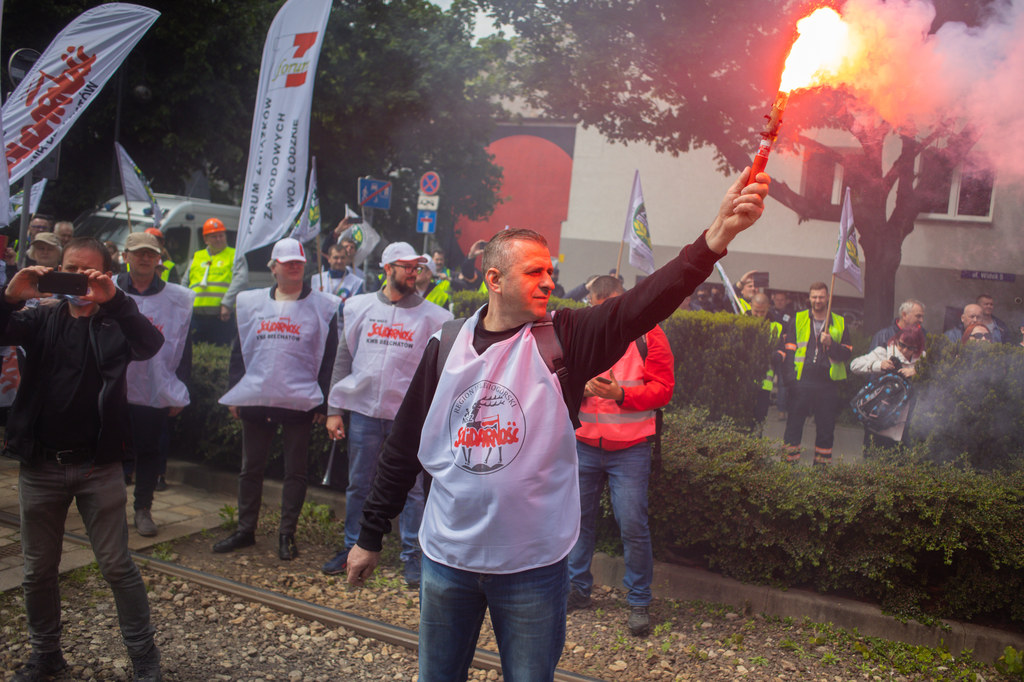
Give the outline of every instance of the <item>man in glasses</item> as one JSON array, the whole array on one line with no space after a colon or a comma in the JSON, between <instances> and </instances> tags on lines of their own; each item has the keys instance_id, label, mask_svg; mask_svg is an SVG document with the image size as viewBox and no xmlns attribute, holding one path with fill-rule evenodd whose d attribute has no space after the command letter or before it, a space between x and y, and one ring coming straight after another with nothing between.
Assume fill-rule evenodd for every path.
<instances>
[{"instance_id":1,"label":"man in glasses","mask_svg":"<svg viewBox=\"0 0 1024 682\"><path fill-rule=\"evenodd\" d=\"M416 280L427 259L406 242L394 242L384 249L380 264L385 274L385 284L379 291L353 296L346 301L343 313L343 333L339 341L328 404L327 431L331 439L345 438L342 412L350 411L348 442L349 481L346 493L345 546L321 568L328 575L340 574L346 570L348 553L358 539L363 506L372 486L381 445L391 430L393 421L429 339L448 320L452 319L451 313L417 295ZM404 577L410 586L418 586L420 579L420 549L417 537L423 513L424 495L421 475L409 496L400 517L402 547L401 558L405 565Z\"/></svg>"}]
</instances>

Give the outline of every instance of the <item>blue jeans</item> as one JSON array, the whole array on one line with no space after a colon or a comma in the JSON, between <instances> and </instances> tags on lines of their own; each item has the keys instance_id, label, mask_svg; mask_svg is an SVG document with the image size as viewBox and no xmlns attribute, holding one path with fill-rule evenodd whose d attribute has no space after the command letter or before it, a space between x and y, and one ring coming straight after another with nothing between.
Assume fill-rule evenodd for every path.
<instances>
[{"instance_id":1,"label":"blue jeans","mask_svg":"<svg viewBox=\"0 0 1024 682\"><path fill-rule=\"evenodd\" d=\"M552 680L565 643L566 627L567 572L565 558L551 565L511 574L480 574L453 568L423 557L419 633L419 681L424 682L451 682L467 678L485 612L489 608L501 660L503 677L506 682L538 682Z\"/></svg>"},{"instance_id":2,"label":"blue jeans","mask_svg":"<svg viewBox=\"0 0 1024 682\"><path fill-rule=\"evenodd\" d=\"M345 547L351 549L358 540L364 503L369 495L376 473L381 448L392 427L393 421L369 417L356 412L351 412L348 440L349 479L346 494L345 535ZM409 493L406 503L399 517L400 532L402 548L400 557L403 562L420 557L418 534L422 519L425 500L421 473Z\"/></svg>"},{"instance_id":3,"label":"blue jeans","mask_svg":"<svg viewBox=\"0 0 1024 682\"><path fill-rule=\"evenodd\" d=\"M60 652L61 612L58 579L65 523L70 503L74 500L82 517L100 570L113 591L122 635L129 654L133 658L146 655L153 646L154 629L151 623L147 592L137 567L131 559L128 548L128 529L125 510L127 496L121 462L97 466L90 464L65 466L49 461L39 466L21 465L19 473L19 493L24 570L23 586L30 642L34 653Z\"/></svg>"},{"instance_id":4,"label":"blue jeans","mask_svg":"<svg viewBox=\"0 0 1024 682\"><path fill-rule=\"evenodd\" d=\"M650 471L650 444L644 443L617 451L607 451L577 442L581 504L581 526L579 538L569 555L568 571L572 587L589 596L593 586L593 577L590 571L602 490L607 479L615 519L619 527L624 549L625 568L624 585L628 591L627 600L631 606L648 606L652 600L651 587L653 576L653 554L648 522L648 483Z\"/></svg>"}]
</instances>

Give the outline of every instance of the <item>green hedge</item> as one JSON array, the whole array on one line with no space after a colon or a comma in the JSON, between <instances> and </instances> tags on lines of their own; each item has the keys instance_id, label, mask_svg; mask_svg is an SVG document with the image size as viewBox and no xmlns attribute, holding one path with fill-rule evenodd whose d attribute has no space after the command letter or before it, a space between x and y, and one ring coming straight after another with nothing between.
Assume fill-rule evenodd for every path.
<instances>
[{"instance_id":1,"label":"green hedge","mask_svg":"<svg viewBox=\"0 0 1024 682\"><path fill-rule=\"evenodd\" d=\"M781 464L776 444L708 420L706 411L690 410L667 415L662 470L651 479L650 509L653 543L660 558L686 557L706 561L711 568L743 581L787 587L802 586L825 592L838 591L878 601L898 614L968 619L984 616L1024 622L1024 472L996 476L924 462L907 455L902 461L884 460L855 466L797 467Z\"/></svg>"},{"instance_id":2,"label":"green hedge","mask_svg":"<svg viewBox=\"0 0 1024 682\"><path fill-rule=\"evenodd\" d=\"M958 462L983 470L1014 470L1024 466L1024 349L1014 345L973 343L962 348L940 336L932 340L928 354L919 365L916 386L918 396L910 422L910 437L924 443L930 459L938 463Z\"/></svg>"}]
</instances>

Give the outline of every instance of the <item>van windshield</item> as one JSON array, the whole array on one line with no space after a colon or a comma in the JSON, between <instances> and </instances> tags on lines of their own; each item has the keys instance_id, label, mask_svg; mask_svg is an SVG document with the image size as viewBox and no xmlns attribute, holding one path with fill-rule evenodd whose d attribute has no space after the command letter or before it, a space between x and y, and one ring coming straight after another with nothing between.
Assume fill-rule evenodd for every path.
<instances>
[{"instance_id":1,"label":"van windshield","mask_svg":"<svg viewBox=\"0 0 1024 682\"><path fill-rule=\"evenodd\" d=\"M105 216L98 214L90 214L75 226L75 236L81 236L94 237L102 242L113 241L122 250L129 232L127 217L119 217ZM153 226L152 220L142 219L137 220L133 218L131 232L141 232Z\"/></svg>"}]
</instances>

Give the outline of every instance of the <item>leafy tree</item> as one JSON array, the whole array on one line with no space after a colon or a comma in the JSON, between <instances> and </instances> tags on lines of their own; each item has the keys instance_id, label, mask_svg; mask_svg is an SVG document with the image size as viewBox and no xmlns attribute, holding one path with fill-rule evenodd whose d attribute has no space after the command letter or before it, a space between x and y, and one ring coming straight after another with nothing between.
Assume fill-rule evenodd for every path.
<instances>
[{"instance_id":1,"label":"leafy tree","mask_svg":"<svg viewBox=\"0 0 1024 682\"><path fill-rule=\"evenodd\" d=\"M556 0L477 0L499 23L512 25L518 35L511 67L529 103L550 115L596 128L613 142L644 142L673 155L711 145L720 173L734 174L750 163L763 113L767 113L794 34L795 21L815 8L808 0L693 0L595 1L563 2ZM844 182L852 187L857 225L865 258L865 322L868 329L888 325L894 308L895 276L901 260L901 247L926 200L927 181L915 189L915 162L922 151L942 141L954 163L963 157L972 142L970 129L913 137L866 109L866 105L844 90L797 91L791 99L777 147L815 150L844 165ZM816 216L817 204L794 187L776 180L770 196L795 211L802 221ZM805 133L823 127L850 131L860 148L842 153L824 146ZM933 29L947 18L972 19L988 2L970 3L943 1ZM898 150L894 163L882 147L895 139Z\"/></svg>"},{"instance_id":2,"label":"leafy tree","mask_svg":"<svg viewBox=\"0 0 1024 682\"><path fill-rule=\"evenodd\" d=\"M446 13L424 0L343 0L333 4L316 77L310 141L311 154L317 155L321 207L326 220L340 219L344 203L355 205L357 176L387 177L395 183L392 211L374 221L391 238L408 238L413 234L417 178L428 169L442 174L442 224L452 225L456 216L485 217L493 208L501 174L484 150L499 109L492 101L490 81L481 76L493 60L503 58L501 43L482 48L471 46L470 12L457 6ZM159 191L189 193L189 179L199 170L208 176L214 200L237 201L245 173L258 74L266 32L282 0L148 0L161 16L123 64L119 139ZM42 207L62 217L72 216L121 191L112 153L118 98L118 78L114 76L62 143L60 178L48 186ZM4 16L3 61L20 46L44 50L58 31L85 9L102 3L97 0L41 0L31 3L8 3Z\"/></svg>"}]
</instances>

